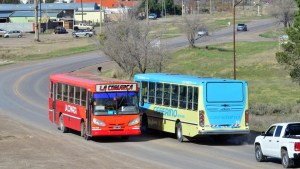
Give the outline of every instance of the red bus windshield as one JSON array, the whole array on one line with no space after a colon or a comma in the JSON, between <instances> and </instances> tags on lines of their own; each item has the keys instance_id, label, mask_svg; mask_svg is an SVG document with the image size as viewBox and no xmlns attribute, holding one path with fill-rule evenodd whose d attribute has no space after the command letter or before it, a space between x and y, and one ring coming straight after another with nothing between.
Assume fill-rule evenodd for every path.
<instances>
[{"instance_id":1,"label":"red bus windshield","mask_svg":"<svg viewBox=\"0 0 300 169\"><path fill-rule=\"evenodd\" d=\"M93 113L95 116L102 115L106 115L127 114L138 114L137 103L138 103L137 92L105 92L103 93L94 93L94 100L95 98L94 105L94 109Z\"/></svg>"}]
</instances>

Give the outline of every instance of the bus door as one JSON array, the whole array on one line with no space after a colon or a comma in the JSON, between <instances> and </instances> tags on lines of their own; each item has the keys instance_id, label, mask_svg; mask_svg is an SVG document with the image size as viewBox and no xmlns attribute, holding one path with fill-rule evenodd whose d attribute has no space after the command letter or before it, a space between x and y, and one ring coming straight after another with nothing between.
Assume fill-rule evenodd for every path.
<instances>
[{"instance_id":1,"label":"bus door","mask_svg":"<svg viewBox=\"0 0 300 169\"><path fill-rule=\"evenodd\" d=\"M92 105L92 92L88 92L87 95L87 99L88 97L86 104L87 102L86 107L86 134L87 136L91 136L91 121Z\"/></svg>"},{"instance_id":2,"label":"bus door","mask_svg":"<svg viewBox=\"0 0 300 169\"><path fill-rule=\"evenodd\" d=\"M57 122L56 121L56 92L57 84L53 84L53 101L52 105L53 111L53 123Z\"/></svg>"},{"instance_id":3,"label":"bus door","mask_svg":"<svg viewBox=\"0 0 300 169\"><path fill-rule=\"evenodd\" d=\"M49 87L50 92L49 101L49 120L53 123L57 122L56 121L56 87L57 85L52 82L50 84L50 89Z\"/></svg>"}]
</instances>

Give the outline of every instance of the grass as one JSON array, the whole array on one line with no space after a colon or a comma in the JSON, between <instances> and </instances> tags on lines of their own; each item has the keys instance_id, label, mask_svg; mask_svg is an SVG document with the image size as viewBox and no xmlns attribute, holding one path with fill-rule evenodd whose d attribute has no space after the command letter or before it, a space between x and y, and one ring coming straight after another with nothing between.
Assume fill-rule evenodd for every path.
<instances>
[{"instance_id":1,"label":"grass","mask_svg":"<svg viewBox=\"0 0 300 169\"><path fill-rule=\"evenodd\" d=\"M277 50L277 42L239 42L236 46L236 67L237 79L242 79L248 81L249 85L249 103L255 104L256 103L264 103L274 105L281 105L296 104L299 99L300 91L299 85L292 82L287 71L282 66L278 64L275 58L275 53ZM233 58L232 43L224 43L226 44L215 45L198 48L185 48L175 53L172 57L168 59L168 64L165 69L165 72L180 73L201 76L205 76L225 78L233 78Z\"/></svg>"},{"instance_id":2,"label":"grass","mask_svg":"<svg viewBox=\"0 0 300 169\"><path fill-rule=\"evenodd\" d=\"M283 29L279 29L281 30L272 30L259 34L259 36L266 38L280 38L278 37L286 34Z\"/></svg>"},{"instance_id":3,"label":"grass","mask_svg":"<svg viewBox=\"0 0 300 169\"><path fill-rule=\"evenodd\" d=\"M89 45L87 46L77 47L65 49L57 50L52 51L48 53L38 54L33 54L27 55L24 57L19 59L22 61L27 60L32 60L45 59L58 57L71 55L81 53L92 51L98 50L96 49L98 48L94 45Z\"/></svg>"},{"instance_id":4,"label":"grass","mask_svg":"<svg viewBox=\"0 0 300 169\"><path fill-rule=\"evenodd\" d=\"M264 130L271 124L276 122L293 121L299 118L300 109L299 102L300 88L298 84L292 82L288 72L284 68L283 66L278 64L275 58L275 52L278 51L278 44L275 42L238 42L236 46L237 79L242 79L247 81L249 85L249 104L251 112L251 122L253 127L251 129L258 131ZM165 69L165 72L188 74L193 75L226 78L233 78L233 52L231 43L225 43L225 44L206 46L208 47L194 48L186 48L178 51L168 59L168 63Z\"/></svg>"}]
</instances>

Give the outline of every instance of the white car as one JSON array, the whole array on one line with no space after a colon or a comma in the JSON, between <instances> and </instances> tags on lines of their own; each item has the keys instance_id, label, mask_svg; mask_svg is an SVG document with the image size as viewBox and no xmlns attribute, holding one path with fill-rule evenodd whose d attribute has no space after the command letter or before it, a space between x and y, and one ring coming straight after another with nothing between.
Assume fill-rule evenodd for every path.
<instances>
[{"instance_id":1,"label":"white car","mask_svg":"<svg viewBox=\"0 0 300 169\"><path fill-rule=\"evenodd\" d=\"M153 20L157 19L157 15L154 13L150 13L148 17L148 18Z\"/></svg>"},{"instance_id":2,"label":"white car","mask_svg":"<svg viewBox=\"0 0 300 169\"><path fill-rule=\"evenodd\" d=\"M269 157L277 158L281 159L283 167L288 168L293 166L297 163L294 162L300 162L300 122L292 122L288 123L279 123L271 125L267 131L262 133L260 136L257 136L254 143L256 160L259 162L266 161L268 156Z\"/></svg>"},{"instance_id":3,"label":"white car","mask_svg":"<svg viewBox=\"0 0 300 169\"><path fill-rule=\"evenodd\" d=\"M201 37L204 36L208 36L209 35L208 30L204 28L205 29L200 29L197 33L197 35Z\"/></svg>"},{"instance_id":4,"label":"white car","mask_svg":"<svg viewBox=\"0 0 300 169\"><path fill-rule=\"evenodd\" d=\"M91 36L95 35L95 31L87 30L78 30L74 32L72 32L72 36L75 37L93 37Z\"/></svg>"}]
</instances>

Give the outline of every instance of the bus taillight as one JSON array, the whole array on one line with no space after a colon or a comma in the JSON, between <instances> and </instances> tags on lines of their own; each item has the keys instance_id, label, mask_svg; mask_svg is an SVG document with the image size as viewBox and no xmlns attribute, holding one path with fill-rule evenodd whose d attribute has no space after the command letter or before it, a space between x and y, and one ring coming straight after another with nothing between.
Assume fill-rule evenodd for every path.
<instances>
[{"instance_id":1,"label":"bus taillight","mask_svg":"<svg viewBox=\"0 0 300 169\"><path fill-rule=\"evenodd\" d=\"M249 126L249 113L247 109L245 112L245 125L248 126Z\"/></svg>"},{"instance_id":2,"label":"bus taillight","mask_svg":"<svg viewBox=\"0 0 300 169\"><path fill-rule=\"evenodd\" d=\"M200 111L199 112L199 125L202 127L204 127L204 111L202 110Z\"/></svg>"}]
</instances>

